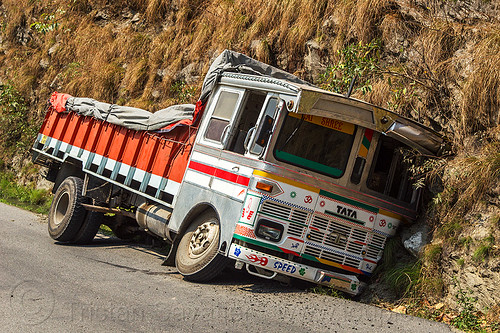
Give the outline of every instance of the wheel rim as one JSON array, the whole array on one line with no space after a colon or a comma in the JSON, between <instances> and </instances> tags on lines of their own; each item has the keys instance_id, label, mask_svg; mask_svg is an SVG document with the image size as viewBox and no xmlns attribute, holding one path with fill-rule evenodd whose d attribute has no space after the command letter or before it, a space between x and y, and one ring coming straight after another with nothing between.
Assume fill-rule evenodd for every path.
<instances>
[{"instance_id":1,"label":"wheel rim","mask_svg":"<svg viewBox=\"0 0 500 333\"><path fill-rule=\"evenodd\" d=\"M218 232L218 224L214 222L206 222L201 225L194 231L190 241L189 248L189 256L193 258L194 257L198 257L204 254L205 251L210 248L210 246L216 239Z\"/></svg>"},{"instance_id":2,"label":"wheel rim","mask_svg":"<svg viewBox=\"0 0 500 333\"><path fill-rule=\"evenodd\" d=\"M60 225L63 220L68 212L69 206L70 197L68 192L63 192L58 199L56 206L54 220L55 225Z\"/></svg>"}]
</instances>

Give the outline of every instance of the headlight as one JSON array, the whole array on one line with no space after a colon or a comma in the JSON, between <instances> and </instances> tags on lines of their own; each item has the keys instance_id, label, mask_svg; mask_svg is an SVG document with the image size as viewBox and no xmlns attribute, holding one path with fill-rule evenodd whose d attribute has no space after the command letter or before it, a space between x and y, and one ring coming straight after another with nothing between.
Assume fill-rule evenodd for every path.
<instances>
[{"instance_id":1,"label":"headlight","mask_svg":"<svg viewBox=\"0 0 500 333\"><path fill-rule=\"evenodd\" d=\"M256 231L256 235L267 240L271 241L276 242L280 241L284 230L284 226L278 223L263 219L258 221Z\"/></svg>"}]
</instances>

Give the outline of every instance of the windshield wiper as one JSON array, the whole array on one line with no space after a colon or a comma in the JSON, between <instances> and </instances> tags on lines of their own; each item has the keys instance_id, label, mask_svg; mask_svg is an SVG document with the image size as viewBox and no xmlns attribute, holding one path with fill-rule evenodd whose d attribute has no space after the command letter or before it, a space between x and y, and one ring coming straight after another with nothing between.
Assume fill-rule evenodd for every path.
<instances>
[{"instance_id":1,"label":"windshield wiper","mask_svg":"<svg viewBox=\"0 0 500 333\"><path fill-rule=\"evenodd\" d=\"M283 150L286 146L291 140L299 129L304 121L304 116L302 116L300 121L298 125L295 128L288 138L286 140L279 150L279 151L283 151Z\"/></svg>"}]
</instances>

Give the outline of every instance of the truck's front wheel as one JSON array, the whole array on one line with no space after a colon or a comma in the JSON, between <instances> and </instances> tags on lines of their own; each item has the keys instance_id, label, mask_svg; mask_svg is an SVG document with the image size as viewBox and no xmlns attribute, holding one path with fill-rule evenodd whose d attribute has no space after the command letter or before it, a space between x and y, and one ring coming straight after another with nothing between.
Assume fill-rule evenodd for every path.
<instances>
[{"instance_id":1,"label":"truck's front wheel","mask_svg":"<svg viewBox=\"0 0 500 333\"><path fill-rule=\"evenodd\" d=\"M66 242L73 241L81 228L86 215L86 211L82 204L85 199L82 195L83 182L81 178L70 176L63 181L57 189L49 211L48 226L49 235L55 240L62 242Z\"/></svg>"},{"instance_id":2,"label":"truck's front wheel","mask_svg":"<svg viewBox=\"0 0 500 333\"><path fill-rule=\"evenodd\" d=\"M227 261L226 257L218 253L218 248L220 236L220 228L218 219L214 211L209 211L202 214L192 222L182 237L179 243L176 254L175 261L176 266L180 273L188 280L200 282L211 280L217 276L223 269Z\"/></svg>"}]
</instances>

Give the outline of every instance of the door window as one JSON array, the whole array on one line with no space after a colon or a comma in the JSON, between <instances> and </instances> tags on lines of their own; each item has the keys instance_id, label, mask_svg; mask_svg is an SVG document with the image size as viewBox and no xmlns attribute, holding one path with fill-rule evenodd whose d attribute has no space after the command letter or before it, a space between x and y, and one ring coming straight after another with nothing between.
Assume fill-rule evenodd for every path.
<instances>
[{"instance_id":1,"label":"door window","mask_svg":"<svg viewBox=\"0 0 500 333\"><path fill-rule=\"evenodd\" d=\"M240 94L236 92L226 91L221 91L211 118L207 127L205 134L205 139L222 143L223 137L226 133L229 128L230 121L237 107L238 102Z\"/></svg>"},{"instance_id":2,"label":"door window","mask_svg":"<svg viewBox=\"0 0 500 333\"><path fill-rule=\"evenodd\" d=\"M410 180L409 165L403 160L403 151L409 149L406 145L396 140L386 136L381 136L379 140L376 152L372 163L372 167L367 182L367 187L372 190L402 201L410 203L415 197L413 187Z\"/></svg>"}]
</instances>

